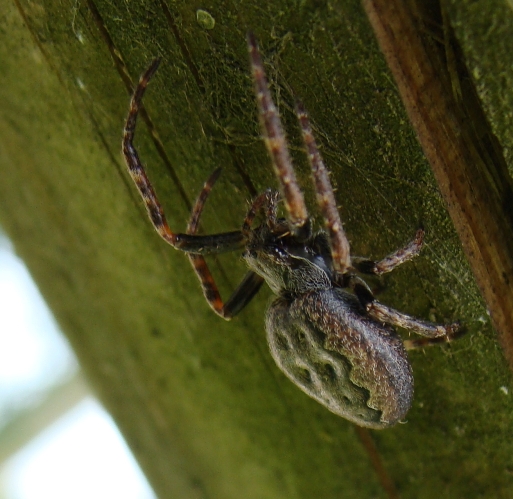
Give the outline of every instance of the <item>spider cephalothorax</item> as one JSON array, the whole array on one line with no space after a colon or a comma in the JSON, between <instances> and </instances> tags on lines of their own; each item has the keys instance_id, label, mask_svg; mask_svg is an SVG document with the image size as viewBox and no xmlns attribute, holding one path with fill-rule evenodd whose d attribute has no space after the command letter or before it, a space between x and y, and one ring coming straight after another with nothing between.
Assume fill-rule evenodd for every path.
<instances>
[{"instance_id":1,"label":"spider cephalothorax","mask_svg":"<svg viewBox=\"0 0 513 499\"><path fill-rule=\"evenodd\" d=\"M313 234L307 209L292 166L278 113L272 100L255 38L250 33L247 40L263 136L278 180L287 218L277 218L278 192L269 189L255 198L244 220L241 230L207 236L196 235L198 222L206 200L221 170L216 170L205 184L196 202L185 234L175 233L169 228L162 209L133 145L136 120L147 84L160 63L156 59L142 76L134 93L124 131L123 152L129 171L145 202L151 221L160 235L172 246L187 253L201 284L207 302L218 315L228 320L241 311L265 281L277 296L268 309L265 322L269 347L276 363L287 376L306 393L333 412L362 426L378 429L393 425L403 418L411 405L413 394L413 379L405 348L452 340L459 331L459 324L442 325L420 320L390 308L376 300L360 274L380 275L415 257L422 247L424 232L420 229L409 244L379 261L351 257L349 243L343 229L328 174L318 151L305 110L298 104L297 113L312 170L318 204L325 221L325 230ZM250 270L228 300L223 303L203 255L236 250L244 247L243 257ZM392 326L405 328L425 337L421 340L402 341ZM265 216L263 222L254 228L254 219L259 212Z\"/></svg>"}]
</instances>

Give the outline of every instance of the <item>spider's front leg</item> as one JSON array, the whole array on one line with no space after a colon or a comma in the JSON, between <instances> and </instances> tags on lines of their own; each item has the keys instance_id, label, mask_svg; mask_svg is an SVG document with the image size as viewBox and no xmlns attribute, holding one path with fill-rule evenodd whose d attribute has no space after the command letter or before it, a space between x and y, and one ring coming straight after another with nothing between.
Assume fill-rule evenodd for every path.
<instances>
[{"instance_id":1,"label":"spider's front leg","mask_svg":"<svg viewBox=\"0 0 513 499\"><path fill-rule=\"evenodd\" d=\"M309 236L311 231L308 214L304 198L296 178L288 150L284 133L279 115L270 93L262 61L256 40L252 33L248 33L247 39L255 91L259 112L259 116L265 144L271 158L274 170L280 184L280 188L288 215L288 220L291 230L297 238L306 240Z\"/></svg>"},{"instance_id":2,"label":"spider's front leg","mask_svg":"<svg viewBox=\"0 0 513 499\"><path fill-rule=\"evenodd\" d=\"M175 233L171 230L167 222L164 212L151 183L147 176L136 149L133 143L135 134L137 118L142 105L142 101L147 85L157 70L161 59L155 59L141 77L131 99L129 112L125 124L122 147L124 158L130 175L144 201L150 219L158 234L167 242L175 248L183 251L201 254L221 253L235 250L244 246L245 238L241 231L235 231L212 235L202 236L203 235Z\"/></svg>"},{"instance_id":3,"label":"spider's front leg","mask_svg":"<svg viewBox=\"0 0 513 499\"><path fill-rule=\"evenodd\" d=\"M214 311L223 318L229 319L238 313L250 301L260 288L264 280L254 272L249 272L225 304L222 300L217 287L204 258L202 254L214 254L236 250L244 246L248 236L243 230L205 236L196 234L199 220L204 205L212 187L220 174L220 170L216 170L206 183L194 206L186 233L182 234L173 232L168 225L164 212L151 183L140 160L136 149L133 144L135 133L137 118L142 105L142 100L148 83L157 70L160 60L156 58L141 77L132 97L124 130L123 145L123 153L129 172L145 203L149 217L158 234L167 242L175 248L188 253L192 266L200 281L206 300Z\"/></svg>"},{"instance_id":4,"label":"spider's front leg","mask_svg":"<svg viewBox=\"0 0 513 499\"><path fill-rule=\"evenodd\" d=\"M309 218L304 199L297 181L286 144L285 137L277 109L272 99L255 37L249 32L248 37L248 46L259 111L260 120L265 142L273 164L280 186L288 215L289 225L297 238L307 240L310 234ZM333 263L335 270L342 274L350 267L350 248L341 223L328 173L317 149L306 112L298 102L297 112L309 158L317 194L318 203L324 217L329 236Z\"/></svg>"}]
</instances>

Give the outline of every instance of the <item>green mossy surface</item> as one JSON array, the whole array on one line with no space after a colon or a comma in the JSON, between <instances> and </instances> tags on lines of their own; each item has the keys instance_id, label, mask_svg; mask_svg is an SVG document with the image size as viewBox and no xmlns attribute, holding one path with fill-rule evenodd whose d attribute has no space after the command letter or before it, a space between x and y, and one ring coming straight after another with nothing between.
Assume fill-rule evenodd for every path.
<instances>
[{"instance_id":1,"label":"green mossy surface","mask_svg":"<svg viewBox=\"0 0 513 499\"><path fill-rule=\"evenodd\" d=\"M379 257L405 243L422 223L428 236L422 256L385 278L381 301L415 315L439 321L462 320L469 333L453 345L410 354L416 381L415 399L406 424L371 434L385 468L402 498L510 497L513 486L513 412L511 377L433 178L409 124L395 88L359 2L269 2L259 6L250 2L169 2L172 27L159 2L98 1L95 5L112 40L109 47L91 13L91 2L0 0L0 172L0 221L29 268L107 409L111 412L160 498L371 498L387 496L353 427L305 396L276 369L267 350L263 322L270 291L264 290L239 317L227 323L215 316L207 306L185 256L165 245L152 229L125 170L119 147L129 97L110 53L120 53L133 80L157 54L164 58L144 103L186 196L184 200L142 122L136 143L174 230L184 230L190 204L210 173L221 165L224 172L206 207L202 225L210 232L238 229L252 195L246 176L257 191L276 184L259 133L245 46L245 32L250 26L259 38L276 101L282 113L301 182L311 203L313 196L293 111L294 95L301 96L310 114L326 163L332 172L342 216L355 254ZM225 297L245 272L238 255L224 255L212 267ZM209 12L216 22L213 30L204 30L195 19L198 8ZM506 125L492 114L489 118L498 129ZM458 29L467 34L471 18Z\"/></svg>"},{"instance_id":2,"label":"green mossy surface","mask_svg":"<svg viewBox=\"0 0 513 499\"><path fill-rule=\"evenodd\" d=\"M513 21L513 4L510 0L502 1L495 1L481 0L477 1L451 1L447 3L447 10L464 54L466 63L474 82L492 129L499 139L503 148L505 157L508 163L510 175L513 171L513 95L510 90L513 86L513 66L511 62L511 48L513 44L513 32L511 28Z\"/></svg>"}]
</instances>

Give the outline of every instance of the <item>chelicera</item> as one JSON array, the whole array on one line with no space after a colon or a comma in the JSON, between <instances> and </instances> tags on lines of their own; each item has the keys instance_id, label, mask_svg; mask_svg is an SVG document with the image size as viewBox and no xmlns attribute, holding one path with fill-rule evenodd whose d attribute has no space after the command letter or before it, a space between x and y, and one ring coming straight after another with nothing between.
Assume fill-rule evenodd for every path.
<instances>
[{"instance_id":1,"label":"chelicera","mask_svg":"<svg viewBox=\"0 0 513 499\"><path fill-rule=\"evenodd\" d=\"M130 174L144 200L152 224L163 239L174 247L187 253L201 284L206 300L217 315L229 320L245 307L265 281L277 296L267 310L265 324L270 351L279 368L302 390L334 413L362 426L379 429L393 425L404 418L411 405L413 394L412 370L405 349L454 339L460 329L458 323L443 325L417 319L388 307L376 300L360 274L381 275L414 258L422 248L424 233L421 229L410 243L379 261L351 257L349 243L339 216L331 183L315 142L306 112L301 104L297 104L297 114L312 171L319 208L325 223L325 230L313 232L307 209L293 169L280 119L269 90L261 58L255 38L249 34L248 46L262 132L280 187L280 193L270 188L254 199L240 230L212 235L197 235L199 219L208 195L221 171L215 171L205 184L194 206L186 233L176 233L170 229L159 201L141 163L133 143L137 116L147 84L157 69L159 61L155 60L142 76L133 95L124 131L123 152ZM240 250L250 270L228 300L223 302L203 255ZM395 331L394 326L410 330L425 337L417 340L402 341ZM278 218L277 209L282 198L287 218ZM254 220L261 212L264 221L254 228Z\"/></svg>"}]
</instances>

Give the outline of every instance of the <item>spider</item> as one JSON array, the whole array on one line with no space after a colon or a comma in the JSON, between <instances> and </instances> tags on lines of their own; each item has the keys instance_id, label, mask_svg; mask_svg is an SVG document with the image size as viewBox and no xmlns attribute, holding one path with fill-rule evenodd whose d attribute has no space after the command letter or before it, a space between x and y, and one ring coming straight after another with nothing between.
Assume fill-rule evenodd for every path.
<instances>
[{"instance_id":1,"label":"spider","mask_svg":"<svg viewBox=\"0 0 513 499\"><path fill-rule=\"evenodd\" d=\"M413 395L413 376L405 349L453 340L461 329L458 323L443 325L414 318L378 302L360 274L383 275L415 257L423 246L424 230L418 230L413 241L379 261L351 257L349 244L340 219L328 173L319 153L307 115L301 103L297 103L297 114L312 171L319 208L327 230L313 231L303 196L295 176L278 112L271 97L256 39L249 33L247 40L260 121L265 143L280 186L280 193L269 188L254 199L246 215L240 230L211 235L197 235L197 229L204 205L221 169L216 170L206 182L195 204L185 233L174 233L168 225L162 207L146 174L133 143L137 118L147 84L155 73L160 61L155 59L140 79L132 97L124 131L123 152L129 172L144 201L152 224L162 238L175 248L187 253L209 304L216 314L227 320L239 313L250 301L265 281L277 296L267 310L265 324L270 351L277 365L294 384L332 412L361 426L378 429L391 426L402 420L411 406ZM227 301L223 302L203 255L240 250L250 270ZM392 326L401 327L422 335L422 339L402 341ZM284 203L287 218L279 218L277 212L281 198ZM263 222L254 228L255 217L263 213Z\"/></svg>"}]
</instances>

